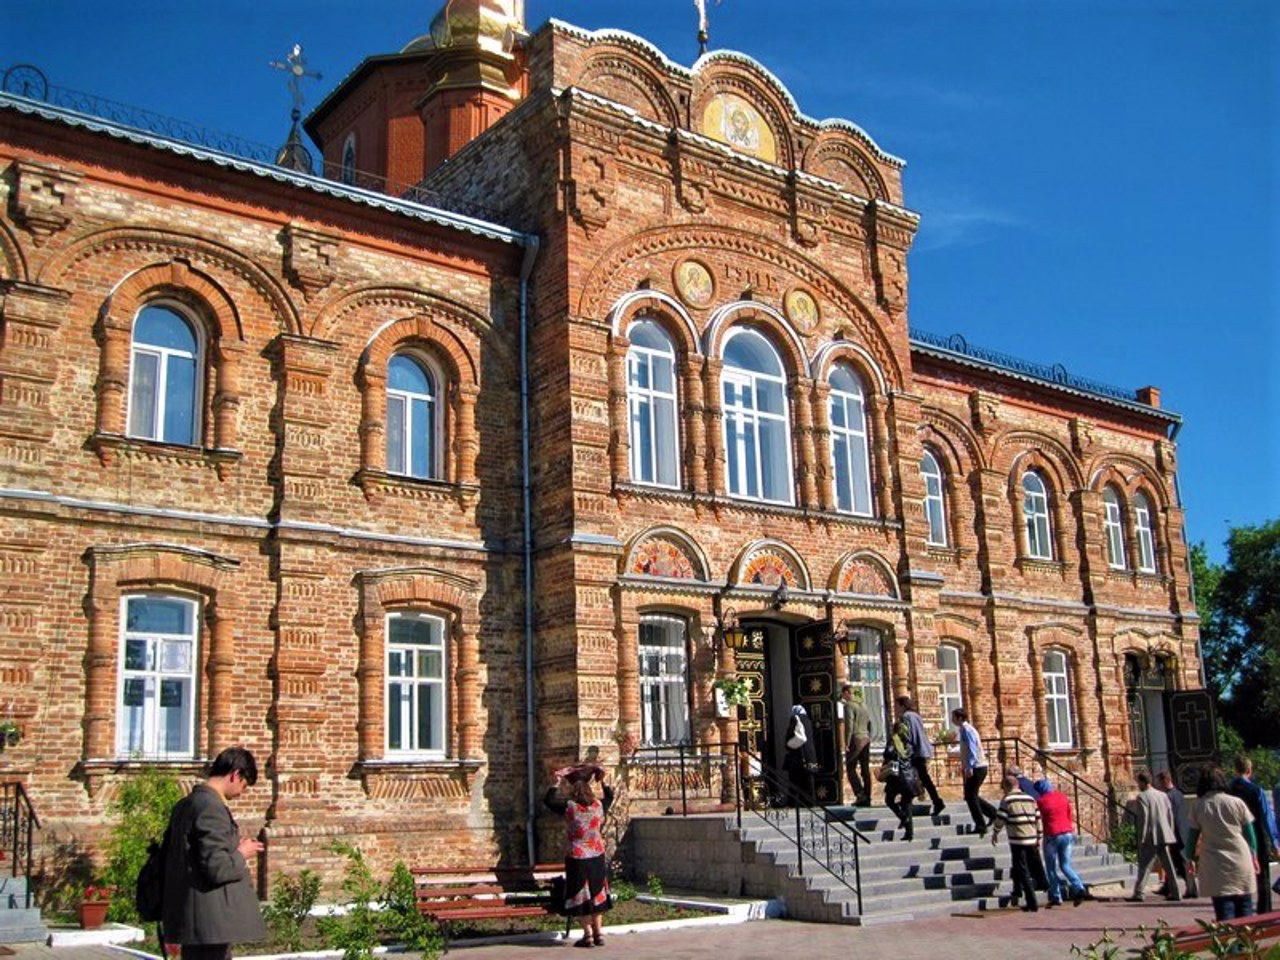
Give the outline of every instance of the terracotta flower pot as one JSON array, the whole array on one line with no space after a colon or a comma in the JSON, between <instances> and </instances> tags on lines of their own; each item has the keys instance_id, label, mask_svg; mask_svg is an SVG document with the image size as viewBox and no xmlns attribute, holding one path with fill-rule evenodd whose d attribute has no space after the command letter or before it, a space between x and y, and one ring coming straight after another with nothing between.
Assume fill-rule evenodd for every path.
<instances>
[{"instance_id":1,"label":"terracotta flower pot","mask_svg":"<svg viewBox=\"0 0 1280 960\"><path fill-rule=\"evenodd\" d=\"M109 901L105 900L98 901L82 901L78 906L78 916L80 927L84 929L96 929L101 927L104 923L109 906Z\"/></svg>"}]
</instances>

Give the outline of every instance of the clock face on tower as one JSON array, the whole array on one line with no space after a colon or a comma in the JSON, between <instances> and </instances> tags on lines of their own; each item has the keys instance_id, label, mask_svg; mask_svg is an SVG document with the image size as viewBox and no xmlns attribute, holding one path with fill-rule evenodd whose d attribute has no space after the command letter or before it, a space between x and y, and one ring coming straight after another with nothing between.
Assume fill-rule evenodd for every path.
<instances>
[{"instance_id":1,"label":"clock face on tower","mask_svg":"<svg viewBox=\"0 0 1280 960\"><path fill-rule=\"evenodd\" d=\"M48 87L47 80L42 72L36 67L26 64L18 64L7 70L3 77L3 88L4 92L13 94L31 99L43 100L47 98Z\"/></svg>"}]
</instances>

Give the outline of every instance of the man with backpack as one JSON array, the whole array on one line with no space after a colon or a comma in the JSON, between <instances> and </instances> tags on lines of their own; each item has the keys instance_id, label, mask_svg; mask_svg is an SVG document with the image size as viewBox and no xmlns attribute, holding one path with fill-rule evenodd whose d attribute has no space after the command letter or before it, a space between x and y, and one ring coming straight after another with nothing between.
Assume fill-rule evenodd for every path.
<instances>
[{"instance_id":1,"label":"man with backpack","mask_svg":"<svg viewBox=\"0 0 1280 960\"><path fill-rule=\"evenodd\" d=\"M256 782L258 770L254 756L244 747L231 747L221 752L212 763L208 778L174 807L163 843L163 889L161 919L164 942L180 946L183 960L229 960L232 944L266 940L267 933L247 862L263 850L263 845L253 838L241 837L227 804Z\"/></svg>"}]
</instances>

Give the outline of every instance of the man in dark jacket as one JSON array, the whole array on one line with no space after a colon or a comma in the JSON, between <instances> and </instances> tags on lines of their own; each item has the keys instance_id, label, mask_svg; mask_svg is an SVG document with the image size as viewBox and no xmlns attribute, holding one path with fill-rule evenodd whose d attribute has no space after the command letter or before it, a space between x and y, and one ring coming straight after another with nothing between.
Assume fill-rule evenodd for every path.
<instances>
[{"instance_id":1,"label":"man in dark jacket","mask_svg":"<svg viewBox=\"0 0 1280 960\"><path fill-rule=\"evenodd\" d=\"M241 838L227 803L257 781L257 765L251 753L243 747L231 747L220 753L211 766L208 778L173 808L166 834L162 930L166 944L180 944L183 960L229 960L231 944L266 940L267 934L248 867L248 859L263 851L263 845L253 838Z\"/></svg>"},{"instance_id":2,"label":"man in dark jacket","mask_svg":"<svg viewBox=\"0 0 1280 960\"><path fill-rule=\"evenodd\" d=\"M1272 895L1270 866L1271 854L1277 839L1272 833L1275 825L1274 817L1270 811L1266 791L1252 781L1253 768L1252 761L1247 755L1241 754L1235 758L1234 767L1237 775L1229 787L1229 792L1245 802L1254 818L1254 827L1257 838L1257 861L1259 865L1255 909L1258 914L1267 913L1272 910Z\"/></svg>"},{"instance_id":3,"label":"man in dark jacket","mask_svg":"<svg viewBox=\"0 0 1280 960\"><path fill-rule=\"evenodd\" d=\"M920 780L932 801L932 815L936 817L942 812L945 806L930 775L928 761L933 757L933 747L929 736L911 698L904 695L898 697L895 702L899 719L906 722L910 728L910 745L912 753L911 762Z\"/></svg>"}]
</instances>

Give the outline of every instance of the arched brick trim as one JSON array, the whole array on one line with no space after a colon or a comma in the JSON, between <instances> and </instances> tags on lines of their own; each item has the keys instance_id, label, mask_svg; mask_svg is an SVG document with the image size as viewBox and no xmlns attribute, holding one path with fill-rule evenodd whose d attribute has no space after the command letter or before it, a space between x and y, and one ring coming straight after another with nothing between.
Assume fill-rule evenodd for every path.
<instances>
[{"instance_id":1,"label":"arched brick trim","mask_svg":"<svg viewBox=\"0 0 1280 960\"><path fill-rule=\"evenodd\" d=\"M705 554L693 538L678 528L667 526L654 526L646 529L632 538L624 552L620 572L624 574L634 573L639 559L636 552L652 541L665 541L677 548L689 560L693 580L704 581L708 579L709 566Z\"/></svg>"},{"instance_id":2,"label":"arched brick trim","mask_svg":"<svg viewBox=\"0 0 1280 960\"><path fill-rule=\"evenodd\" d=\"M446 624L446 683L448 708L447 752L450 757L463 760L480 758L481 734L475 706L479 698L479 655L477 630L479 623L479 584L473 580L431 567L399 567L359 571L353 581L359 599L359 613L356 619L359 648L357 675L359 760L374 760L383 758L385 739L385 624L387 612L413 609L442 616Z\"/></svg>"},{"instance_id":3,"label":"arched brick trim","mask_svg":"<svg viewBox=\"0 0 1280 960\"><path fill-rule=\"evenodd\" d=\"M363 352L357 372L357 381L362 397L362 417L359 429L362 455L360 481L368 496L373 496L386 480L386 406L387 372L390 359L401 350L414 349L424 352L443 369L446 381L439 390L443 411L444 432L440 442L444 461L440 479L457 485L470 487L476 485L479 444L475 421L477 401L480 393L478 343L470 338L465 339L440 317L418 314L385 323L373 336Z\"/></svg>"},{"instance_id":4,"label":"arched brick trim","mask_svg":"<svg viewBox=\"0 0 1280 960\"><path fill-rule=\"evenodd\" d=\"M802 170L840 183L844 188L870 199L892 200L883 178L873 162L856 145L855 140L839 128L821 131L810 144L805 152L800 164Z\"/></svg>"},{"instance_id":5,"label":"arched brick trim","mask_svg":"<svg viewBox=\"0 0 1280 960\"><path fill-rule=\"evenodd\" d=\"M656 290L641 290L626 295L618 300L609 311L606 318L613 336L627 338L630 325L640 319L652 319L659 323L671 338L678 355L685 357L697 355L701 352L697 326L690 315L674 297Z\"/></svg>"},{"instance_id":6,"label":"arched brick trim","mask_svg":"<svg viewBox=\"0 0 1280 960\"><path fill-rule=\"evenodd\" d=\"M635 48L602 42L588 52L568 86L577 87L615 101L633 109L646 118L668 127L680 126L679 112L667 89L663 70L660 65L650 57L641 57Z\"/></svg>"},{"instance_id":7,"label":"arched brick trim","mask_svg":"<svg viewBox=\"0 0 1280 960\"><path fill-rule=\"evenodd\" d=\"M810 587L811 581L807 568L797 551L781 541L774 539L765 539L755 541L745 547L730 569L729 584L741 584L750 582L744 578L750 576L753 562L762 557L771 556L780 562L780 567L785 567L782 578L787 579L786 573L790 573L790 581L787 587L808 591Z\"/></svg>"},{"instance_id":8,"label":"arched brick trim","mask_svg":"<svg viewBox=\"0 0 1280 960\"><path fill-rule=\"evenodd\" d=\"M1164 510L1171 505L1167 487L1153 467L1137 458L1112 454L1098 459L1092 466L1089 484L1090 489L1100 492L1106 477L1126 494L1126 498L1131 500L1134 493L1141 489L1150 497L1155 508Z\"/></svg>"},{"instance_id":9,"label":"arched brick trim","mask_svg":"<svg viewBox=\"0 0 1280 960\"><path fill-rule=\"evenodd\" d=\"M841 362L849 364L857 373L860 379L877 393L886 394L889 389L889 384L881 367L864 348L851 342L837 340L825 344L814 356L811 364L814 380L827 381L836 363Z\"/></svg>"},{"instance_id":10,"label":"arched brick trim","mask_svg":"<svg viewBox=\"0 0 1280 960\"><path fill-rule=\"evenodd\" d=\"M105 300L100 311L97 332L100 345L96 433L99 437L124 438L127 428L130 357L134 325L139 312L149 303L163 298L175 301L187 308L189 317L202 326L205 349L200 377L203 433L199 445L223 453L235 451L238 441L238 411L241 401L241 364L246 350L239 314L231 298L213 278L193 268L187 260L175 259L138 269L121 280ZM100 444L96 446L105 464L111 460L114 447Z\"/></svg>"},{"instance_id":11,"label":"arched brick trim","mask_svg":"<svg viewBox=\"0 0 1280 960\"><path fill-rule=\"evenodd\" d=\"M732 329L740 326L751 327L764 335L779 353L789 378L808 377L810 364L801 340L792 326L777 310L760 303L749 301L740 301L722 306L713 314L703 335L704 344L703 353L721 362L725 340Z\"/></svg>"},{"instance_id":12,"label":"arched brick trim","mask_svg":"<svg viewBox=\"0 0 1280 960\"><path fill-rule=\"evenodd\" d=\"M755 61L730 51L717 51L700 57L695 66L690 112L695 129L699 129L709 100L720 93L732 93L751 103L769 127L777 146L776 165L788 169L794 168L796 152L792 126L795 118L794 100L784 87Z\"/></svg>"},{"instance_id":13,"label":"arched brick trim","mask_svg":"<svg viewBox=\"0 0 1280 960\"><path fill-rule=\"evenodd\" d=\"M901 597L897 577L891 565L880 555L871 551L860 550L848 554L835 564L827 583L827 589L836 593L864 596L885 596L895 600ZM869 575L878 578L878 585L884 589L870 590L850 590L850 586L856 585L859 577L852 569L859 565L866 567L867 573L860 576L865 580ZM855 578L853 583L848 582L851 576Z\"/></svg>"},{"instance_id":14,"label":"arched brick trim","mask_svg":"<svg viewBox=\"0 0 1280 960\"><path fill-rule=\"evenodd\" d=\"M1088 637L1085 631L1071 623L1051 622L1029 626L1026 631L1028 642L1038 747L1048 749L1048 726L1043 669L1044 655L1050 651L1059 651L1065 655L1068 675L1068 691L1071 716L1072 747L1056 749L1092 750L1098 747L1098 724L1085 722L1082 711L1085 691L1093 692L1096 688L1096 678L1085 676L1086 665L1091 659L1091 651L1087 649Z\"/></svg>"},{"instance_id":15,"label":"arched brick trim","mask_svg":"<svg viewBox=\"0 0 1280 960\"><path fill-rule=\"evenodd\" d=\"M21 247L16 236L7 224L0 222L0 279L9 280L26 281L28 276L26 261Z\"/></svg>"},{"instance_id":16,"label":"arched brick trim","mask_svg":"<svg viewBox=\"0 0 1280 960\"><path fill-rule=\"evenodd\" d=\"M1054 549L1053 562L1066 563L1069 548L1074 548L1075 524L1070 496L1077 486L1064 486L1063 471L1055 460L1034 449L1025 452L1014 460L1008 475L1008 490L1014 521L1015 543L1017 555L1020 559L1026 558L1026 546L1024 504L1022 481L1025 474L1030 471L1037 472L1045 482L1051 526L1050 533Z\"/></svg>"},{"instance_id":17,"label":"arched brick trim","mask_svg":"<svg viewBox=\"0 0 1280 960\"><path fill-rule=\"evenodd\" d=\"M169 590L202 598L202 613L206 629L200 643L201 664L207 682L202 686L198 717L206 729L202 744L198 735L193 746L211 756L231 742L231 708L234 698L232 678L235 661L235 625L241 617L233 575L239 567L239 561L198 549L163 543L139 543L116 546L91 547L82 558L88 568L89 588L84 604L88 617L89 648L86 660L86 696L84 760L115 757L121 599L128 594L150 590Z\"/></svg>"}]
</instances>

